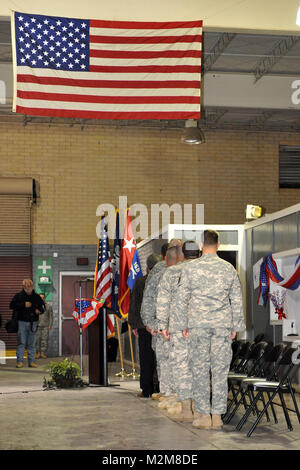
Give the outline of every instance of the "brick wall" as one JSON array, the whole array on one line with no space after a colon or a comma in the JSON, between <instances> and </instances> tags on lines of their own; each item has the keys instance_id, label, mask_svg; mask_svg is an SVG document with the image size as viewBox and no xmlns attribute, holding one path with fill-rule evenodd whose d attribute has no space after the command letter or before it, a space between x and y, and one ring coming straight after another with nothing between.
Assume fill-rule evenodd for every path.
<instances>
[{"instance_id":1,"label":"brick wall","mask_svg":"<svg viewBox=\"0 0 300 470\"><path fill-rule=\"evenodd\" d=\"M247 203L260 204L270 213L299 202L300 190L287 189L278 190L278 144L300 145L300 135L295 134L230 131L206 131L206 144L198 146L189 146L180 143L181 131L176 129L163 130L147 128L127 128L92 126L75 126L29 123L25 126L18 123L8 124L1 123L0 176L33 176L40 184L40 198L37 205L33 207L32 243L37 244L93 244L97 241L95 229L97 222L96 209L100 203L110 203L117 206L119 195L128 195L128 204L143 203L149 208L151 204L172 203L189 204L203 203L205 207L205 224L239 224L245 221L245 208Z\"/></svg>"}]
</instances>

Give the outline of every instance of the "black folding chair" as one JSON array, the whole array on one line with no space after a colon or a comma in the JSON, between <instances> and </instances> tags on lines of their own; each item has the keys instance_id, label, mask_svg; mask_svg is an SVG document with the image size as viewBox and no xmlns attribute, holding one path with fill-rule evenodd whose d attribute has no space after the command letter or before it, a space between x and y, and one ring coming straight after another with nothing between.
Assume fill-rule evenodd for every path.
<instances>
[{"instance_id":1,"label":"black folding chair","mask_svg":"<svg viewBox=\"0 0 300 470\"><path fill-rule=\"evenodd\" d=\"M263 408L258 414L257 418L247 433L247 437L250 437L257 426L268 409L274 405L282 407L288 428L291 432L293 429L289 415L289 411L296 413L299 424L300 422L300 415L295 395L295 391L292 386L291 379L298 366L298 361L295 361L295 357L300 351L295 348L287 348L278 363L279 366L283 366L285 370L282 374L281 379L277 381L262 380L254 381L245 385L246 388L256 394L236 428L238 430L240 430L247 420L252 411L256 409L258 401L262 399L264 393L267 393L268 399ZM294 409L287 408L284 396L284 394L288 394L292 399ZM280 403L274 401L275 397L279 397ZM278 422L276 417L275 423Z\"/></svg>"},{"instance_id":2,"label":"black folding chair","mask_svg":"<svg viewBox=\"0 0 300 470\"><path fill-rule=\"evenodd\" d=\"M244 371L248 361L252 346L254 345L254 343L250 341L243 341L236 355L236 356L229 373L243 372Z\"/></svg>"},{"instance_id":3,"label":"black folding chair","mask_svg":"<svg viewBox=\"0 0 300 470\"><path fill-rule=\"evenodd\" d=\"M251 402L253 398L251 394L251 390L246 387L245 384L250 384L258 380L277 380L276 372L280 365L276 366L286 347L283 343L274 346L270 342L263 351L263 353L255 363L247 377L243 374L236 374L236 376L232 375L228 380L239 384L238 390L233 398L228 405L227 411L224 417L224 423L228 424L235 414L242 403L243 403L245 410L247 407L246 396L249 400ZM229 411L232 407L234 401L235 406L231 412ZM259 347L257 353L259 356ZM266 415L267 419L269 419L267 413ZM237 399L239 395L239 401Z\"/></svg>"},{"instance_id":4,"label":"black folding chair","mask_svg":"<svg viewBox=\"0 0 300 470\"><path fill-rule=\"evenodd\" d=\"M235 373L231 372L228 376L228 402L227 411L223 418L225 423L231 420L227 421L231 407L232 407L233 403L237 403L237 398L240 393L241 389L241 384L242 380L248 378L246 377L258 376L262 368L263 359L267 352L273 347L272 343L268 344L267 342L261 342L255 344L251 347L248 355L248 359L246 365L246 370L242 373L237 372ZM231 391L232 398L229 397Z\"/></svg>"},{"instance_id":5,"label":"black folding chair","mask_svg":"<svg viewBox=\"0 0 300 470\"><path fill-rule=\"evenodd\" d=\"M250 359L251 350L255 345L255 343L251 341L243 341L240 349L236 357L236 359L233 365L233 369L229 370L228 377L229 377L238 373L241 374L246 374L247 376L248 371L247 369L248 363ZM228 392L228 394L231 390L234 400L235 395L235 391L231 388Z\"/></svg>"},{"instance_id":6,"label":"black folding chair","mask_svg":"<svg viewBox=\"0 0 300 470\"><path fill-rule=\"evenodd\" d=\"M265 337L264 333L261 333L257 335L254 339L254 343L256 343L256 344L264 340L265 338Z\"/></svg>"},{"instance_id":7,"label":"black folding chair","mask_svg":"<svg viewBox=\"0 0 300 470\"><path fill-rule=\"evenodd\" d=\"M230 366L230 370L232 370L238 355L242 346L243 342L242 340L236 340L232 341L232 357Z\"/></svg>"}]
</instances>

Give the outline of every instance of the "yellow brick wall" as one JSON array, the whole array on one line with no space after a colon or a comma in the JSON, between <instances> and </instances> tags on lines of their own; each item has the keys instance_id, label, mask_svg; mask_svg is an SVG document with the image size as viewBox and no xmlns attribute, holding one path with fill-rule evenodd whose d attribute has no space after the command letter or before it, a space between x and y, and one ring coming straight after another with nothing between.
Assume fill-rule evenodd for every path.
<instances>
[{"instance_id":1,"label":"yellow brick wall","mask_svg":"<svg viewBox=\"0 0 300 470\"><path fill-rule=\"evenodd\" d=\"M25 126L18 123L8 124L1 123L0 176L33 176L40 184L40 199L32 211L33 219L32 244L94 244L96 240L96 210L99 204L110 203L117 207L119 196L127 195L129 204L143 203L150 209L150 204L205 204L205 224L239 224L245 222L245 208L247 203L260 204L270 213L300 202L300 189L278 189L278 144L300 145L300 135L295 134L230 131L206 131L206 144L197 146L189 146L180 143L181 130L163 130L131 127L121 128L113 123L111 127L68 125L55 125L30 123Z\"/></svg>"}]
</instances>

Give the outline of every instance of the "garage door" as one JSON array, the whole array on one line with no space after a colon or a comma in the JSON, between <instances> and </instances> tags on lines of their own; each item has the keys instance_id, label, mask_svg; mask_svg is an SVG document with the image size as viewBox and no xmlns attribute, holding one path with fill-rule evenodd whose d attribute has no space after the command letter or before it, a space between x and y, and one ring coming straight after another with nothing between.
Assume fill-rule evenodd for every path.
<instances>
[{"instance_id":1,"label":"garage door","mask_svg":"<svg viewBox=\"0 0 300 470\"><path fill-rule=\"evenodd\" d=\"M32 264L30 256L0 256L0 312L2 319L2 327L0 330L0 339L5 342L6 350L15 350L17 345L17 334L7 334L7 333L4 327L5 323L11 318L12 312L9 308L10 301L14 295L22 289L22 281L26 278L31 278L32 274L31 269Z\"/></svg>"},{"instance_id":2,"label":"garage door","mask_svg":"<svg viewBox=\"0 0 300 470\"><path fill-rule=\"evenodd\" d=\"M34 180L28 177L22 178L10 178L0 177L0 283L0 313L2 320L2 326L0 329L0 340L4 341L7 350L16 350L17 338L16 334L7 334L4 325L11 317L12 313L9 307L10 302L13 296L22 289L22 283L23 279L32 277L31 242L31 207L34 194Z\"/></svg>"}]
</instances>

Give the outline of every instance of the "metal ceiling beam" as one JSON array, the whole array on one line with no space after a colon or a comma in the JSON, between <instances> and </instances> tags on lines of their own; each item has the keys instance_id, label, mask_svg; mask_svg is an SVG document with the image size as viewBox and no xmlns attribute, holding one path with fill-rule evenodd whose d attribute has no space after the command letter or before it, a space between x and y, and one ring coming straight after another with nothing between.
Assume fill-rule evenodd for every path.
<instances>
[{"instance_id":1,"label":"metal ceiling beam","mask_svg":"<svg viewBox=\"0 0 300 470\"><path fill-rule=\"evenodd\" d=\"M279 41L269 53L267 57L265 57L257 63L254 69L255 83L263 76L272 70L273 67L277 64L279 60L289 52L294 45L298 42L300 38L297 36L290 36Z\"/></svg>"},{"instance_id":2,"label":"metal ceiling beam","mask_svg":"<svg viewBox=\"0 0 300 470\"><path fill-rule=\"evenodd\" d=\"M216 125L221 119L228 111L227 109L221 109L219 110L209 111L205 110L204 113L204 119L207 124L212 125Z\"/></svg>"},{"instance_id":3,"label":"metal ceiling beam","mask_svg":"<svg viewBox=\"0 0 300 470\"><path fill-rule=\"evenodd\" d=\"M262 115L257 116L253 119L250 120L246 123L250 126L256 126L259 128L264 128L266 121L273 116L274 116L274 112L268 111L266 111L261 114Z\"/></svg>"},{"instance_id":4,"label":"metal ceiling beam","mask_svg":"<svg viewBox=\"0 0 300 470\"><path fill-rule=\"evenodd\" d=\"M236 33L222 33L219 37L216 43L210 51L206 56L204 60L203 67L203 74L210 70L213 65L228 46L232 40L236 37Z\"/></svg>"}]
</instances>

